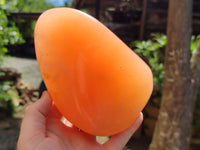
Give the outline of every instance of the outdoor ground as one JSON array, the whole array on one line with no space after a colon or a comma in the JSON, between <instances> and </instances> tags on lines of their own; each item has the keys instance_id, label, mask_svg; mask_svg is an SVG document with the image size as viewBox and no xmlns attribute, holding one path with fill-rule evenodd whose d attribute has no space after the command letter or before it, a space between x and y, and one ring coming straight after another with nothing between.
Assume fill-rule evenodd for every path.
<instances>
[{"instance_id":1,"label":"outdoor ground","mask_svg":"<svg viewBox=\"0 0 200 150\"><path fill-rule=\"evenodd\" d=\"M22 79L24 82L37 89L39 86L42 80L42 79L36 59L32 58L13 57L7 57L4 59L3 66L4 67L12 67L18 70L22 75Z\"/></svg>"},{"instance_id":2,"label":"outdoor ground","mask_svg":"<svg viewBox=\"0 0 200 150\"><path fill-rule=\"evenodd\" d=\"M42 80L38 66L37 61L33 58L27 58L13 57L9 57L4 60L4 62L3 66L6 67L13 67L17 69L21 74L22 72L22 80L31 86L36 89L38 88ZM31 103L27 103L26 105L20 108L21 110L16 114L17 118L8 118L4 120L0 120L0 150L16 150L16 145L19 133L21 121L21 119L23 116L24 110L26 106L30 104ZM149 142L150 144L151 139L146 137L142 137L138 138L139 137L133 137L129 142L126 149L131 150L148 150ZM196 139L198 140L192 140L193 144L192 145L191 150L200 150L200 139ZM104 141L106 139L101 137L100 141Z\"/></svg>"},{"instance_id":3,"label":"outdoor ground","mask_svg":"<svg viewBox=\"0 0 200 150\"><path fill-rule=\"evenodd\" d=\"M41 76L36 59L32 58L9 57L5 57L3 62L3 66L1 67L11 67L16 69L20 72L22 76L22 80L27 84L37 90L42 80ZM0 150L15 150L16 148L16 143L18 138L20 127L21 122L21 118L22 118L24 113L25 107L31 103L32 102L29 102L24 106L19 107L21 108L17 108L17 113L13 115L17 117L13 118L9 118L2 120L0 120Z\"/></svg>"}]
</instances>

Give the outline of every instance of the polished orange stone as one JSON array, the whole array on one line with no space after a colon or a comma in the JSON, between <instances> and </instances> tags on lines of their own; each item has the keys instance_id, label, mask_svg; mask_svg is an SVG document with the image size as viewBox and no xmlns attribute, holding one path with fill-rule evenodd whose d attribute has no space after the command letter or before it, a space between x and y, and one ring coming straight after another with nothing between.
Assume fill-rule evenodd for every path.
<instances>
[{"instance_id":1,"label":"polished orange stone","mask_svg":"<svg viewBox=\"0 0 200 150\"><path fill-rule=\"evenodd\" d=\"M93 135L106 136L115 134L128 128L135 120L146 104L151 94L153 86L152 72L146 63L139 57L115 35L101 23L99 21L83 12L70 8L55 8L46 11L40 16L36 24L35 31L35 45L37 58L42 76L49 92L55 104L64 117L77 127L86 132Z\"/></svg>"}]
</instances>

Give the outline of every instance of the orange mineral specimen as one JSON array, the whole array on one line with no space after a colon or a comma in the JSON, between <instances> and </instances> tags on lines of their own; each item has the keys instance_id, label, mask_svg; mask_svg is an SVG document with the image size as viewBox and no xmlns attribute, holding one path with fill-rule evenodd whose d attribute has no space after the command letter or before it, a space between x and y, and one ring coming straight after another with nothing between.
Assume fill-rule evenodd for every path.
<instances>
[{"instance_id":1,"label":"orange mineral specimen","mask_svg":"<svg viewBox=\"0 0 200 150\"><path fill-rule=\"evenodd\" d=\"M35 31L35 42L36 54L42 76L49 92L57 108L63 115L66 118L77 127L86 132L93 135L104 136L112 135L122 131L129 127L135 120L146 104L151 94L153 86L152 72L146 63L139 57L115 35L101 23L99 21L83 12L70 8L54 8L44 12L39 18L36 24Z\"/></svg>"}]
</instances>

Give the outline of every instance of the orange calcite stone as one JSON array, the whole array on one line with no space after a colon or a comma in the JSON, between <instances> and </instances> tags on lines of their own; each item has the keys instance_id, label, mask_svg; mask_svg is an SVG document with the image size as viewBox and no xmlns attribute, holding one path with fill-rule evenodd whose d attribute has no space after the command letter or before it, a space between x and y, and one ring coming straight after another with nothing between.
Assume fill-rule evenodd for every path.
<instances>
[{"instance_id":1,"label":"orange calcite stone","mask_svg":"<svg viewBox=\"0 0 200 150\"><path fill-rule=\"evenodd\" d=\"M59 111L73 124L77 127L86 132L93 135L104 136L112 135L124 130L129 127L135 120L146 104L151 94L153 86L152 72L146 63L140 58L114 34L101 23L99 21L83 12L70 8L55 8L46 11L40 16L36 24L35 31L35 45L37 58L43 79L52 98Z\"/></svg>"}]
</instances>

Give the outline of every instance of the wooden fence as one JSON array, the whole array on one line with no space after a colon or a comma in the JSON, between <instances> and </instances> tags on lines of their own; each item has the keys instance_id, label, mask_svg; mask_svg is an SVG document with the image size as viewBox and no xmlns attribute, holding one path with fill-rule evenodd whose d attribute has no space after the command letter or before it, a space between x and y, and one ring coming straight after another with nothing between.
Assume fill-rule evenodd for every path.
<instances>
[{"instance_id":1,"label":"wooden fence","mask_svg":"<svg viewBox=\"0 0 200 150\"><path fill-rule=\"evenodd\" d=\"M119 22L121 23L116 22L112 23L113 22L104 22L105 26L106 25L115 33L125 42L128 44L131 41L137 39L144 40L142 39L148 38L151 33L166 33L167 22L168 6L169 0L143 0L141 4L141 11L138 12L140 13L135 13L136 18L141 18L137 21L127 23ZM200 34L200 0L193 0L193 9L192 34L196 35ZM106 7L110 7L112 5L105 0L98 0L99 5L102 5L97 7L95 3L91 3L89 0L84 6L83 3L81 8L83 8L92 9L94 13L99 13L99 11L105 11ZM26 13L16 12L18 13L13 13L11 14L13 18L18 18L36 20L39 16L42 13ZM102 9L100 10L96 10L96 11L93 9ZM84 1L87 2L86 0ZM115 5L117 4L112 4Z\"/></svg>"}]
</instances>

